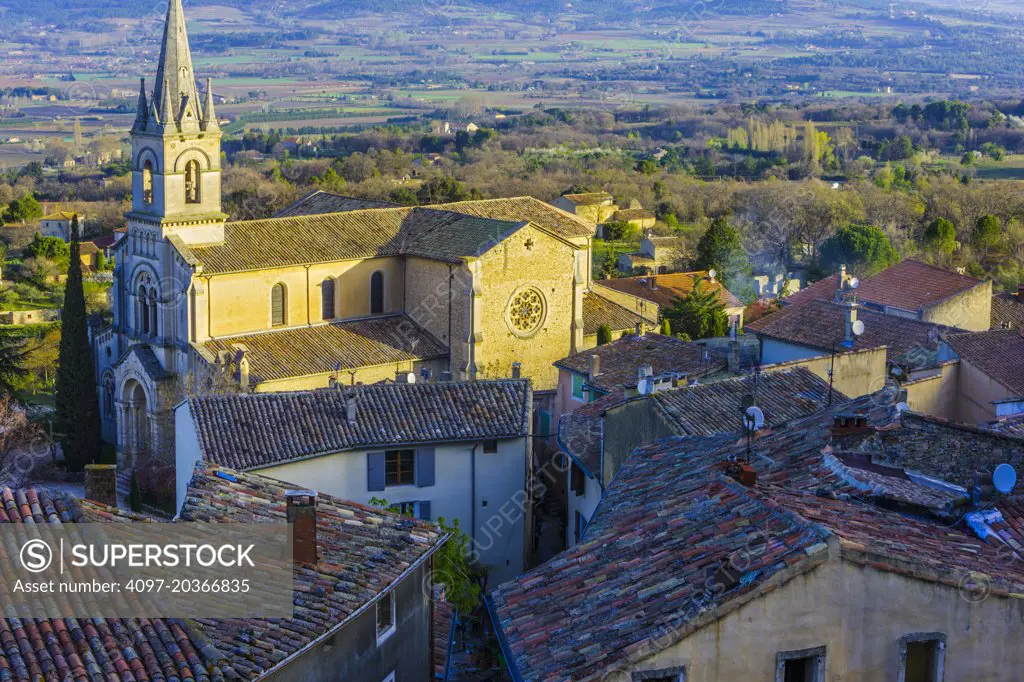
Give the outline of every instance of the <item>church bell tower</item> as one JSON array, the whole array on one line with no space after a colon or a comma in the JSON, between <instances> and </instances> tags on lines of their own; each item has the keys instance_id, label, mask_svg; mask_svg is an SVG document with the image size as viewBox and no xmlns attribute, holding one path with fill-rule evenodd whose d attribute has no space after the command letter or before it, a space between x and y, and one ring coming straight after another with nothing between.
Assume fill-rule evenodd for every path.
<instances>
[{"instance_id":1,"label":"church bell tower","mask_svg":"<svg viewBox=\"0 0 1024 682\"><path fill-rule=\"evenodd\" d=\"M132 209L127 215L130 233L138 232L159 241L176 234L187 244L205 244L223 242L223 227L227 216L221 212L220 131L215 112L212 82L207 78L204 95L200 94L193 69L181 0L170 0L156 78L151 93L147 96L145 78L141 83L136 116L131 132L132 156Z\"/></svg>"}]
</instances>

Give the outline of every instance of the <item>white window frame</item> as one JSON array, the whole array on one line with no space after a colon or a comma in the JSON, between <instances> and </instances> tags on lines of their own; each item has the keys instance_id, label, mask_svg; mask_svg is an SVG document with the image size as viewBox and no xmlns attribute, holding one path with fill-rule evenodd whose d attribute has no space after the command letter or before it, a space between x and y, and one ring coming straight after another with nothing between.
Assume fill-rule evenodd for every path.
<instances>
[{"instance_id":1,"label":"white window frame","mask_svg":"<svg viewBox=\"0 0 1024 682\"><path fill-rule=\"evenodd\" d=\"M785 664L789 661L799 659L815 659L815 665L811 682L826 682L826 665L827 647L822 646L811 648L798 650L784 651L776 653L776 669L775 682L785 682Z\"/></svg>"},{"instance_id":2,"label":"white window frame","mask_svg":"<svg viewBox=\"0 0 1024 682\"><path fill-rule=\"evenodd\" d=\"M386 593L375 603L375 630L379 621L378 613L382 603L386 597L390 604L390 626L382 632L376 630L376 645L379 647L395 633L397 628L396 615L396 600L394 590Z\"/></svg>"},{"instance_id":3,"label":"white window frame","mask_svg":"<svg viewBox=\"0 0 1024 682\"><path fill-rule=\"evenodd\" d=\"M906 676L906 664L908 643L934 642L935 646L934 658L935 676L935 682L944 682L944 663L946 644L946 634L941 632L920 632L918 633L910 633L900 638L899 642L897 682L905 682Z\"/></svg>"}]
</instances>

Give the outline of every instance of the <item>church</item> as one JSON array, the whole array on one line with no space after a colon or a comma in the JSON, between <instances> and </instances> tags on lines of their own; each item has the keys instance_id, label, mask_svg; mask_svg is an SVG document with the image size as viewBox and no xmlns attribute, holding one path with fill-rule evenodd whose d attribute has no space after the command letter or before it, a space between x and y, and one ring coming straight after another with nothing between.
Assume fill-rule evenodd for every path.
<instances>
[{"instance_id":1,"label":"church","mask_svg":"<svg viewBox=\"0 0 1024 682\"><path fill-rule=\"evenodd\" d=\"M181 0L170 0L156 78L151 92L142 80L132 131L132 206L127 215L128 234L116 244L111 326L93 332L104 436L116 444L123 466L149 455L164 456L174 449L174 406L194 395L227 391L275 392L394 381L455 381L522 376L532 380L536 402L535 433L549 434L551 405L559 376L552 362L595 345L598 328L607 325L616 337L646 323L629 297L598 286L592 279L593 224L531 197L471 201L424 207L407 207L316 192L269 219L231 222L221 209L221 138L210 79L200 91L193 69Z\"/></svg>"}]
</instances>

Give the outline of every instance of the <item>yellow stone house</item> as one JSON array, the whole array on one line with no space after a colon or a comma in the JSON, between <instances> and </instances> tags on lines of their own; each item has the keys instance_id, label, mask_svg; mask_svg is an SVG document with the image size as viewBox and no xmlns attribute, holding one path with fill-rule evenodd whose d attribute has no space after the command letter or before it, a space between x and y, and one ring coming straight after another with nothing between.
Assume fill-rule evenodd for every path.
<instances>
[{"instance_id":1,"label":"yellow stone house","mask_svg":"<svg viewBox=\"0 0 1024 682\"><path fill-rule=\"evenodd\" d=\"M171 0L154 91L148 94L143 81L132 135L133 202L126 237L117 242L113 292L113 325L94 334L105 433L129 462L141 455L169 453L173 445L173 407L184 398L201 392L294 390L394 380L464 380L520 376L532 379L541 429L558 381L553 362L593 344L598 326L608 324L617 332L632 328L642 318L593 290L591 248L594 225L531 197L474 201L426 207L403 207L315 192L271 219L231 222L221 209L220 137L209 80L203 94L196 86L180 0Z\"/></svg>"}]
</instances>

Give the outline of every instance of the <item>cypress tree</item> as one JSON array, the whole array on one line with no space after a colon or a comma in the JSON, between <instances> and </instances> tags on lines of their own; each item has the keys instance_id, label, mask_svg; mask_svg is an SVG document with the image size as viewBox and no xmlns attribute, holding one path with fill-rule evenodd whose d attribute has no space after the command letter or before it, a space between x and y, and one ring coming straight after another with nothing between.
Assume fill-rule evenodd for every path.
<instances>
[{"instance_id":1,"label":"cypress tree","mask_svg":"<svg viewBox=\"0 0 1024 682\"><path fill-rule=\"evenodd\" d=\"M81 471L85 465L99 461L101 452L100 413L92 350L89 343L80 254L78 216L72 218L70 256L62 317L62 331L56 387L56 423L64 455L72 471Z\"/></svg>"}]
</instances>

